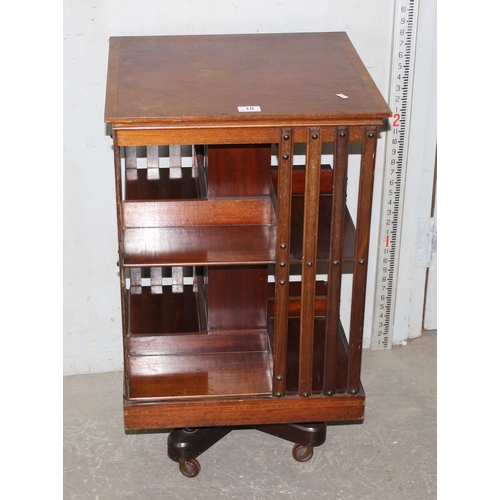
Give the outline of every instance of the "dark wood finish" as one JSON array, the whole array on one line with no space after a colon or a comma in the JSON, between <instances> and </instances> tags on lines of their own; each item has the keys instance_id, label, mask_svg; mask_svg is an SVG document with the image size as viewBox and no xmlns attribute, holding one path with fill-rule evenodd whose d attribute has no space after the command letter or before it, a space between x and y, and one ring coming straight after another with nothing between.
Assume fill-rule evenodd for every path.
<instances>
[{"instance_id":1,"label":"dark wood finish","mask_svg":"<svg viewBox=\"0 0 500 500\"><path fill-rule=\"evenodd\" d=\"M281 397L285 394L286 380L286 364L287 350L289 283L291 220L291 192L293 169L292 161L293 157L293 147L294 143L293 132L292 128L284 128L281 132L279 147L279 174L277 178L276 186L281 184L281 189L277 194L277 208L278 216L276 246L275 287L275 308L274 315L275 319L273 333L274 349L274 374L273 385L275 397Z\"/></svg>"},{"instance_id":2,"label":"dark wood finish","mask_svg":"<svg viewBox=\"0 0 500 500\"><path fill-rule=\"evenodd\" d=\"M270 353L266 352L245 351L235 352L208 353L196 352L187 354L142 356L131 357L129 361L130 371L130 401L143 399L149 401L165 399L204 398L223 397L245 397L271 394L271 374L272 370Z\"/></svg>"},{"instance_id":3,"label":"dark wood finish","mask_svg":"<svg viewBox=\"0 0 500 500\"><path fill-rule=\"evenodd\" d=\"M123 227L127 228L136 227L148 228L169 227L206 226L266 225L272 224L274 215L269 198L258 198L191 200L173 201L128 201L122 203L123 221Z\"/></svg>"},{"instance_id":4,"label":"dark wood finish","mask_svg":"<svg viewBox=\"0 0 500 500\"><path fill-rule=\"evenodd\" d=\"M162 286L162 294L152 294L150 287L143 287L140 294L127 293L126 310L128 314L127 322L128 328L128 335L180 334L202 331L202 323L201 314L198 310L198 301L197 294L193 291L193 287L185 284L183 293L172 293L172 287Z\"/></svg>"},{"instance_id":5,"label":"dark wood finish","mask_svg":"<svg viewBox=\"0 0 500 500\"><path fill-rule=\"evenodd\" d=\"M181 172L181 178L177 179L170 178L170 168L159 168L158 179L148 179L146 169L138 169L132 174L127 171L126 182L126 199L131 200L143 200L176 199L180 200L187 199L196 199L200 198L197 179L193 177L191 169L183 168Z\"/></svg>"},{"instance_id":6,"label":"dark wood finish","mask_svg":"<svg viewBox=\"0 0 500 500\"><path fill-rule=\"evenodd\" d=\"M361 421L364 413L364 394L360 379L361 354L377 125L391 113L345 33L305 33L293 34L138 37L111 38L105 116L113 130L124 355L124 418L126 431L176 429L169 440L169 454L185 476L194 477L200 470L197 456L237 425L252 426L296 443L292 456L301 462L310 459L313 447L324 442L325 421ZM345 204L349 142L362 142L362 152L357 219L355 225ZM340 287L347 264L354 268L350 328L348 340L340 320ZM321 165L322 144L334 142L334 166ZM306 143L306 166L293 165L294 144ZM185 145L192 146L193 168L182 166L181 149ZM319 265L327 264L328 283L316 281ZM271 168L272 144L278 147L278 166ZM294 265L301 269L301 282L291 281ZM259 112L240 112L237 106L260 106ZM138 168L138 153L146 158L146 168ZM268 274L274 272L275 283L268 283ZM163 165L168 145L169 166Z\"/></svg>"},{"instance_id":7,"label":"dark wood finish","mask_svg":"<svg viewBox=\"0 0 500 500\"><path fill-rule=\"evenodd\" d=\"M326 439L326 423L322 422L320 423L310 423L279 425L269 425L257 426L256 428L261 431L292 442L309 446L318 446L324 443Z\"/></svg>"},{"instance_id":8,"label":"dark wood finish","mask_svg":"<svg viewBox=\"0 0 500 500\"><path fill-rule=\"evenodd\" d=\"M234 429L234 427L223 427L176 429L170 433L168 440L168 454L171 459L180 463L180 471L188 477L194 477L200 472L200 466L196 458ZM271 425L256 426L256 429L271 435L296 443L294 450L294 457L299 461L307 461L312 455L312 450L307 450L311 455L304 459L296 455L295 447L299 446L312 447L318 446L324 443L326 439L326 423L322 423ZM189 463L190 467L186 467Z\"/></svg>"},{"instance_id":9,"label":"dark wood finish","mask_svg":"<svg viewBox=\"0 0 500 500\"><path fill-rule=\"evenodd\" d=\"M229 145L209 146L207 155L208 163L208 198L236 197L269 196L270 188L271 145Z\"/></svg>"},{"instance_id":10,"label":"dark wood finish","mask_svg":"<svg viewBox=\"0 0 500 500\"><path fill-rule=\"evenodd\" d=\"M269 351L269 344L266 330L255 331L243 330L242 331L200 332L203 334L193 335L132 335L128 336L128 351L131 356L150 355L171 355L196 353L197 354L206 354L247 351L255 351L264 352Z\"/></svg>"},{"instance_id":11,"label":"dark wood finish","mask_svg":"<svg viewBox=\"0 0 500 500\"><path fill-rule=\"evenodd\" d=\"M208 330L224 330L265 328L267 323L267 288L268 266L240 266L236 267L208 267L207 295L208 325Z\"/></svg>"},{"instance_id":12,"label":"dark wood finish","mask_svg":"<svg viewBox=\"0 0 500 500\"><path fill-rule=\"evenodd\" d=\"M267 266L259 266L208 267L206 292L209 330L257 329L266 327L267 319ZM265 201L268 219L258 223L264 224L274 222L274 211L270 204L270 178L271 144L262 145L209 145L207 149L207 188L209 200L218 200L222 204L228 196L232 201L249 199L256 196L262 196ZM242 224L242 227L230 228L239 232L234 235L219 235L218 243L222 243L221 254L235 256L233 262L251 262L255 264L258 260L245 258L244 254L235 255L231 248L235 243L243 243L242 252L266 253L272 259L268 263L274 262L275 230L274 226L263 226L256 229L262 229L267 241L250 236L249 223L235 219L230 224Z\"/></svg>"},{"instance_id":13,"label":"dark wood finish","mask_svg":"<svg viewBox=\"0 0 500 500\"><path fill-rule=\"evenodd\" d=\"M292 195L304 195L305 191L305 166L294 166L293 167L292 188L291 186ZM320 180L320 194L327 194L331 196L333 184L333 171L330 165L323 164L325 165L321 165ZM272 168L271 173L271 177L275 187L277 192L278 188L278 168Z\"/></svg>"},{"instance_id":14,"label":"dark wood finish","mask_svg":"<svg viewBox=\"0 0 500 500\"><path fill-rule=\"evenodd\" d=\"M301 282L289 282L288 311L287 319L294 317L300 317L301 291ZM327 290L325 282L317 281L315 288L315 316L326 316L327 296ZM268 289L268 294L269 302L268 304L270 316L276 318L275 309L275 288L274 284L269 284Z\"/></svg>"},{"instance_id":15,"label":"dark wood finish","mask_svg":"<svg viewBox=\"0 0 500 500\"><path fill-rule=\"evenodd\" d=\"M280 135L282 125L278 126L269 125L265 126L230 126L210 127L181 125L172 127L152 128L145 126L133 126L129 124L121 124L115 123L113 127L114 138L119 146L134 146L138 144L145 145L177 143L175 144L191 145L195 136L199 144L250 144L279 143ZM351 125L350 141L361 141L363 136L363 127L357 126L360 120L338 120L338 125ZM305 142L307 138L307 128L293 120L282 123L288 126L294 126L295 138L296 142ZM316 125L323 127L323 140L331 142L334 140L334 128L329 120L317 120ZM381 125L381 120L361 120L361 121Z\"/></svg>"},{"instance_id":16,"label":"dark wood finish","mask_svg":"<svg viewBox=\"0 0 500 500\"><path fill-rule=\"evenodd\" d=\"M326 394L323 390L325 378L325 317L317 316L314 320L312 335L313 341L311 358L312 362L311 372L312 376L311 393L315 395ZM286 395L299 395L299 389L298 378L300 359L300 317L290 317L288 321L287 351L286 386ZM336 384L332 393L344 393L347 387L348 347L347 340L341 323L336 336L337 345L335 346L336 356L336 362L334 367L327 367L335 370L334 377Z\"/></svg>"},{"instance_id":17,"label":"dark wood finish","mask_svg":"<svg viewBox=\"0 0 500 500\"><path fill-rule=\"evenodd\" d=\"M124 266L142 266L147 267L172 265L191 266L210 264L228 265L243 263L261 264L274 262L275 227L271 226L202 226L159 228L141 228L125 229L123 233L124 251Z\"/></svg>"},{"instance_id":18,"label":"dark wood finish","mask_svg":"<svg viewBox=\"0 0 500 500\"><path fill-rule=\"evenodd\" d=\"M176 429L170 433L167 443L168 457L177 462L186 462L197 457L212 446L223 437L229 433L234 428L230 427L217 427L190 429Z\"/></svg>"},{"instance_id":19,"label":"dark wood finish","mask_svg":"<svg viewBox=\"0 0 500 500\"><path fill-rule=\"evenodd\" d=\"M307 397L312 393L312 380L313 358L315 295L318 224L320 187L321 151L321 129L312 127L309 132L306 156L307 160L306 167L305 199L303 237L302 266L302 292L301 297L299 371L299 395Z\"/></svg>"},{"instance_id":20,"label":"dark wood finish","mask_svg":"<svg viewBox=\"0 0 500 500\"><path fill-rule=\"evenodd\" d=\"M187 400L178 400L170 402L124 403L124 422L126 431L181 428L192 427L231 426L291 423L301 420L309 422L360 421L364 416L364 394L361 390L357 395L338 395L330 397L313 396L308 398L296 397L277 398L268 396L264 397L226 398Z\"/></svg>"}]
</instances>

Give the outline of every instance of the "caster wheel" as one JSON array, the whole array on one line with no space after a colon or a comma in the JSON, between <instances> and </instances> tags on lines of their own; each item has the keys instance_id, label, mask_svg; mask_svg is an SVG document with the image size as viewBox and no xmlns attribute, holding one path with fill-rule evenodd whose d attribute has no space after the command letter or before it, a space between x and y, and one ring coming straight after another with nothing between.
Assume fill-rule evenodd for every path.
<instances>
[{"instance_id":1,"label":"caster wheel","mask_svg":"<svg viewBox=\"0 0 500 500\"><path fill-rule=\"evenodd\" d=\"M199 474L201 467L198 461L194 458L185 462L179 462L179 470L185 477L192 478L196 477Z\"/></svg>"},{"instance_id":2,"label":"caster wheel","mask_svg":"<svg viewBox=\"0 0 500 500\"><path fill-rule=\"evenodd\" d=\"M295 460L299 462L305 462L309 461L312 457L314 452L314 447L301 444L297 442L294 446L292 450L292 454Z\"/></svg>"}]
</instances>

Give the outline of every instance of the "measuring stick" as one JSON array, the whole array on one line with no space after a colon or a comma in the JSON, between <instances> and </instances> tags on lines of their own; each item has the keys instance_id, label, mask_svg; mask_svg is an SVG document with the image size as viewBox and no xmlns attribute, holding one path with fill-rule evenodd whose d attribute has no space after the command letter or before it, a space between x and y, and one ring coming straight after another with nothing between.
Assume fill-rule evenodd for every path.
<instances>
[{"instance_id":1,"label":"measuring stick","mask_svg":"<svg viewBox=\"0 0 500 500\"><path fill-rule=\"evenodd\" d=\"M402 214L408 146L410 114L416 40L416 26L418 14L418 0L397 0L395 8L394 31L389 105L394 114L390 121L390 127L387 135L379 238L376 273L373 325L371 348L375 350L388 349L392 347L400 241L400 229L402 221Z\"/></svg>"}]
</instances>

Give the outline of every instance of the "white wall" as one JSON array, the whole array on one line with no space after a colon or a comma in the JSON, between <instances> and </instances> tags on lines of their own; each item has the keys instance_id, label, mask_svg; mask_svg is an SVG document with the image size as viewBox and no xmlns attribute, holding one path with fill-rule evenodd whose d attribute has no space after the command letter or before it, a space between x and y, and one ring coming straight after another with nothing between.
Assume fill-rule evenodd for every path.
<instances>
[{"instance_id":1,"label":"white wall","mask_svg":"<svg viewBox=\"0 0 500 500\"><path fill-rule=\"evenodd\" d=\"M65 0L64 9L64 374L73 374L118 370L122 367L119 285L117 262L117 242L112 147L103 122L108 46L109 36L277 32L346 31L383 95L387 98L391 50L394 0L322 0L306 1L292 0L277 2L261 0L186 0L182 2L161 0ZM370 298L367 304L367 323L370 319ZM384 151L383 138L378 151ZM380 154L378 161L379 173L382 159ZM366 335L370 337L372 330L368 327ZM373 224L378 225L377 213Z\"/></svg>"}]
</instances>

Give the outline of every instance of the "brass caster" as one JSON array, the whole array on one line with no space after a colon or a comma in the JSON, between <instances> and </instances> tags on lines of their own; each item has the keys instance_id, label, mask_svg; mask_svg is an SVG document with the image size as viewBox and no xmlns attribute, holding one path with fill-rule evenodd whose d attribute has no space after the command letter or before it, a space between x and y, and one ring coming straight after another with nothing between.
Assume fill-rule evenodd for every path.
<instances>
[{"instance_id":1,"label":"brass caster","mask_svg":"<svg viewBox=\"0 0 500 500\"><path fill-rule=\"evenodd\" d=\"M292 453L294 459L299 462L305 462L309 461L312 457L314 452L314 447L298 443L293 446Z\"/></svg>"},{"instance_id":2,"label":"brass caster","mask_svg":"<svg viewBox=\"0 0 500 500\"><path fill-rule=\"evenodd\" d=\"M179 463L179 470L185 477L192 478L196 477L199 474L201 467L198 461L194 458L185 462L181 461Z\"/></svg>"}]
</instances>

